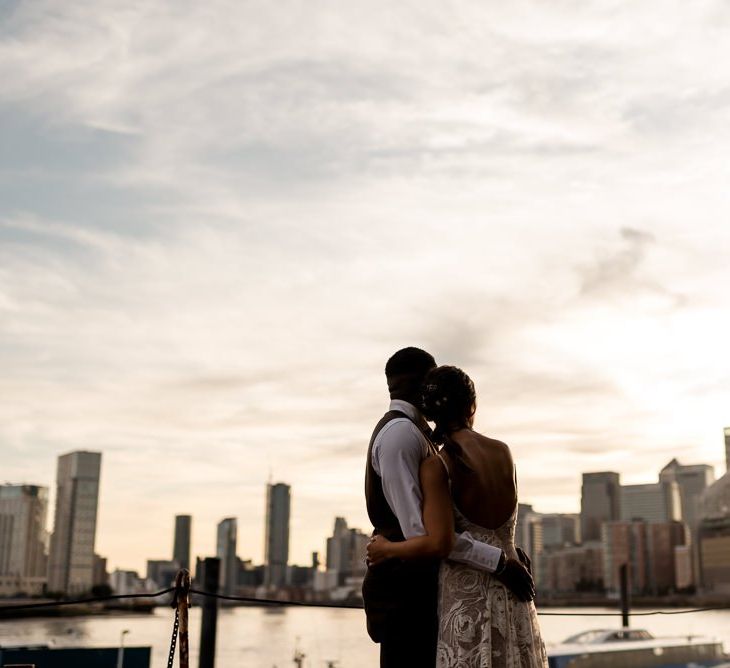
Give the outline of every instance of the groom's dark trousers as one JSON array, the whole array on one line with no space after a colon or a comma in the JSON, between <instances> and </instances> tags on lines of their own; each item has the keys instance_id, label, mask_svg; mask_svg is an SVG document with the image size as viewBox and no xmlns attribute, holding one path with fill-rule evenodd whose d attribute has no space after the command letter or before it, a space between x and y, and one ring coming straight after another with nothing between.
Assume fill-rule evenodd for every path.
<instances>
[{"instance_id":1,"label":"groom's dark trousers","mask_svg":"<svg viewBox=\"0 0 730 668\"><path fill-rule=\"evenodd\" d=\"M437 613L437 564L420 564L416 567L411 563L395 560L391 560L368 570L363 586L363 595L368 624L368 631L372 639L380 643L380 668L433 668L435 664L438 626Z\"/></svg>"},{"instance_id":2,"label":"groom's dark trousers","mask_svg":"<svg viewBox=\"0 0 730 668\"><path fill-rule=\"evenodd\" d=\"M381 644L380 661L381 668L431 668L435 666L438 625L437 615L438 561L405 561L392 559L368 569L363 585L363 592L368 632L372 639ZM383 491L382 481L372 466L372 449L377 434L390 420L408 416L398 411L389 411L375 427L368 450L366 470L365 490L368 513L376 532L393 541L403 541L404 537L397 518L388 504Z\"/></svg>"}]
</instances>

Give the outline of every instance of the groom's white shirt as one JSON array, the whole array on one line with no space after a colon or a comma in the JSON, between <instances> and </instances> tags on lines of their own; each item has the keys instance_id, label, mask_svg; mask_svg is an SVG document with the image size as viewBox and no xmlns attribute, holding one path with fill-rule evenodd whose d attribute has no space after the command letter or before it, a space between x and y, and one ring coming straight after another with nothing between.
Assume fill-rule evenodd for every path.
<instances>
[{"instance_id":1,"label":"groom's white shirt","mask_svg":"<svg viewBox=\"0 0 730 668\"><path fill-rule=\"evenodd\" d=\"M403 534L406 539L426 534L422 517L422 494L419 479L419 470L422 460L431 453L426 438L413 421L426 427L427 423L418 409L407 401L391 400L390 409L403 412L412 419L397 418L388 422L375 439L372 450L372 466L381 479L386 500L398 519ZM456 540L449 559L491 572L495 572L502 553L501 549L476 540L467 532L456 534Z\"/></svg>"}]
</instances>

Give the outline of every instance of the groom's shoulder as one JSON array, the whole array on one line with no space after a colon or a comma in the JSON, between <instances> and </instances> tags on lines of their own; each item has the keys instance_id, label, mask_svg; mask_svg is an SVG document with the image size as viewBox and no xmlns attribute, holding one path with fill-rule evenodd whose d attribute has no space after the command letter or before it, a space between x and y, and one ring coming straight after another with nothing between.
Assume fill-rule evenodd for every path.
<instances>
[{"instance_id":1,"label":"groom's shoulder","mask_svg":"<svg viewBox=\"0 0 730 668\"><path fill-rule=\"evenodd\" d=\"M388 447L398 448L399 447L408 447L414 444L420 446L419 429L406 415L401 416L395 416L383 425L376 436L376 443L387 443Z\"/></svg>"},{"instance_id":2,"label":"groom's shoulder","mask_svg":"<svg viewBox=\"0 0 730 668\"><path fill-rule=\"evenodd\" d=\"M380 437L391 436L395 436L408 433L418 432L418 429L411 419L404 415L395 415L385 423L380 430L378 436Z\"/></svg>"}]
</instances>

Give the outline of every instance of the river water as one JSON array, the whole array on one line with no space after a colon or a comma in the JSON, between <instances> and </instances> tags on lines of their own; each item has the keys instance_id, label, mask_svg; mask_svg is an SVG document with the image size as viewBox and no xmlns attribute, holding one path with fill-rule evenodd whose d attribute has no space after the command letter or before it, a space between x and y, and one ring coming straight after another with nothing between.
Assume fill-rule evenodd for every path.
<instances>
[{"instance_id":1,"label":"river water","mask_svg":"<svg viewBox=\"0 0 730 668\"><path fill-rule=\"evenodd\" d=\"M216 664L222 667L268 668L293 666L292 658L297 647L307 655L303 665L309 668L325 668L327 661L336 661L337 668L370 668L378 665L378 648L367 638L362 610L310 608L271 609L253 607L220 609L219 613ZM153 614L0 621L0 645L41 643L59 646L118 646L121 632L128 629L125 645L153 646L152 668L165 668L173 621L172 609L157 608ZM730 609L670 616L634 617L632 627L649 629L655 636L678 635L709 635L723 640L726 651L730 650ZM548 608L544 613L571 612L579 616L564 617L541 615L541 627L546 643L555 643L574 633L591 628L612 628L620 625L620 617L580 617L585 612L607 612L598 608ZM191 666L197 668L201 609L193 608L190 614Z\"/></svg>"}]
</instances>

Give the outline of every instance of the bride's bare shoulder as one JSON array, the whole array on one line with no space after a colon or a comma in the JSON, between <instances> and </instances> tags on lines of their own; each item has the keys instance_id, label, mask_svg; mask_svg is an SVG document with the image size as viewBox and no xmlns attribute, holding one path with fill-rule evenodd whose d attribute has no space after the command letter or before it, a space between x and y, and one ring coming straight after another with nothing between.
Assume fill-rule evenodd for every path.
<instances>
[{"instance_id":1,"label":"bride's bare shoulder","mask_svg":"<svg viewBox=\"0 0 730 668\"><path fill-rule=\"evenodd\" d=\"M492 450L511 457L511 451L509 447L505 442L474 432L479 443L490 448Z\"/></svg>"},{"instance_id":2,"label":"bride's bare shoulder","mask_svg":"<svg viewBox=\"0 0 730 668\"><path fill-rule=\"evenodd\" d=\"M444 463L439 456L428 456L421 462L420 469L420 477L422 485L438 484L448 480L448 474Z\"/></svg>"}]
</instances>

